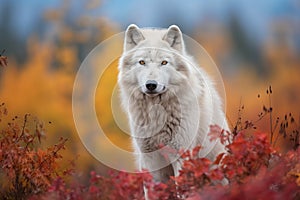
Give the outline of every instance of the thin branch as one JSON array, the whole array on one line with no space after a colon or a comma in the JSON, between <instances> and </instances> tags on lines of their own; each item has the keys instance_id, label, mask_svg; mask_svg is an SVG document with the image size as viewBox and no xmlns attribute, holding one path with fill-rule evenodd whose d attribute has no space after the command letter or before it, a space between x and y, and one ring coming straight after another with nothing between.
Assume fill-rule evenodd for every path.
<instances>
[{"instance_id":1,"label":"thin branch","mask_svg":"<svg viewBox=\"0 0 300 200\"><path fill-rule=\"evenodd\" d=\"M25 132L25 130L28 119L29 114L25 114L24 119L23 125L22 128L21 135L17 138L16 143L24 136Z\"/></svg>"},{"instance_id":2,"label":"thin branch","mask_svg":"<svg viewBox=\"0 0 300 200\"><path fill-rule=\"evenodd\" d=\"M273 136L274 134L273 129L272 114L273 110L271 102L271 99L272 89L270 85L269 88L267 91L269 98L269 113L270 127L271 139L270 137L270 142L271 146L273 142Z\"/></svg>"}]
</instances>

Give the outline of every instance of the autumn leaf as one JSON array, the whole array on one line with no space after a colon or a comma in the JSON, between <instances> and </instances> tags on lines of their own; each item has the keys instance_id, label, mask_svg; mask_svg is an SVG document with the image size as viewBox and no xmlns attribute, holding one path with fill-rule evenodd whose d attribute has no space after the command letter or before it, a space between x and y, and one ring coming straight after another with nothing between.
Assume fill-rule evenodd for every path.
<instances>
[{"instance_id":1,"label":"autumn leaf","mask_svg":"<svg viewBox=\"0 0 300 200\"><path fill-rule=\"evenodd\" d=\"M0 66L4 66L3 67L7 66L8 63L7 58L7 57L2 55L5 51L5 49L1 52L0 57Z\"/></svg>"}]
</instances>

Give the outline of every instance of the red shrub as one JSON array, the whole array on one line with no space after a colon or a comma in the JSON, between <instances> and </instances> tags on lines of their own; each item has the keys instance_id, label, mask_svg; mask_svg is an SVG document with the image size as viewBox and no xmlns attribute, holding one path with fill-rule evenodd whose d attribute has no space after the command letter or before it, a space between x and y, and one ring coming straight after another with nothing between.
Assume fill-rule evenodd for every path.
<instances>
[{"instance_id":1,"label":"red shrub","mask_svg":"<svg viewBox=\"0 0 300 200\"><path fill-rule=\"evenodd\" d=\"M54 197L60 199L144 199L143 188L143 184L147 189L149 199L222 199L298 199L300 196L300 150L288 152L286 155L281 155L271 148L270 144L268 143L266 135L259 133L252 135L247 135L242 131L233 138L233 143L227 145L227 154L222 154L213 162L205 158L198 158L199 146L194 149L186 152L182 154L183 166L178 177L172 177L168 183L154 183L149 173L132 174L123 172L111 173L108 178L98 175L92 171L89 185L84 187L78 185L68 186L60 179L55 181L45 197ZM224 185L221 184L227 182L229 183Z\"/></svg>"},{"instance_id":2,"label":"red shrub","mask_svg":"<svg viewBox=\"0 0 300 200\"><path fill-rule=\"evenodd\" d=\"M227 145L228 153L223 159L221 163L221 167L223 171L225 176L230 182L234 182L243 183L244 179L251 175L255 176L259 171L263 167L268 167L271 157L277 156L275 150L273 150L268 142L266 135L261 133L256 133L249 136L243 132L239 132L235 137L233 143Z\"/></svg>"},{"instance_id":3,"label":"red shrub","mask_svg":"<svg viewBox=\"0 0 300 200\"><path fill-rule=\"evenodd\" d=\"M7 127L0 131L0 170L1 174L0 185L0 194L2 199L23 199L31 195L45 192L54 180L60 175L59 170L61 170L57 162L61 158L60 151L65 148L66 139L61 138L57 144L44 149L38 148L41 142L41 140L44 131L43 124L35 118L31 118L29 114L26 114L21 126L18 122L18 117L14 117L13 122L8 123ZM7 115L7 111L3 103L0 107L0 121L2 121L3 117Z\"/></svg>"},{"instance_id":4,"label":"red shrub","mask_svg":"<svg viewBox=\"0 0 300 200\"><path fill-rule=\"evenodd\" d=\"M24 199L30 197L30 199L72 199L76 200L91 199L117 200L122 199L144 199L144 187L147 188L148 199L187 199L191 200L202 199L300 199L300 149L293 150L283 155L275 151L269 143L266 135L262 133L250 134L244 129L233 134L222 130L217 126L211 126L211 136L215 139L220 138L222 143L226 144L227 152L219 155L214 161L198 157L201 147L182 153L182 169L178 177L172 177L166 184L153 182L151 174L147 172L132 174L124 172L110 172L108 177L102 176L92 171L89 183L85 185L75 181L67 184L63 176L70 175L70 170L61 171L58 161L61 157L60 152L64 147L66 140L61 138L59 143L46 149L39 148L44 130L41 122L26 114L20 126L18 122L18 118L14 118L12 122L0 132L0 138L1 194L2 199ZM8 113L2 104L0 110L0 120Z\"/></svg>"},{"instance_id":5,"label":"red shrub","mask_svg":"<svg viewBox=\"0 0 300 200\"><path fill-rule=\"evenodd\" d=\"M281 199L296 199L300 197L300 186L299 182L300 178L300 148L296 151L290 151L285 155L281 155L271 148L266 135L261 133L257 133L252 135L248 135L244 132L240 132L234 138L232 143L227 146L227 154L223 154L213 163L204 158L199 158L195 157L193 151L187 152L183 155L185 159L183 167L179 177L176 177L178 185L179 191L184 198L201 199ZM229 183L223 186L220 182L224 176ZM219 166L214 165L219 163Z\"/></svg>"}]
</instances>

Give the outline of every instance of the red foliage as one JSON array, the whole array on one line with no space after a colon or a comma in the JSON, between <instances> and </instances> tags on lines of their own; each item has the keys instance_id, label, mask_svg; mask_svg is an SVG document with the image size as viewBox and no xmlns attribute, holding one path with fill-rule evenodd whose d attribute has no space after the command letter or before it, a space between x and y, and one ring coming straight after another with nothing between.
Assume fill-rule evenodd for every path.
<instances>
[{"instance_id":1,"label":"red foliage","mask_svg":"<svg viewBox=\"0 0 300 200\"><path fill-rule=\"evenodd\" d=\"M277 156L275 150L273 150L268 142L266 135L261 133L256 133L250 136L246 136L245 132L239 132L235 137L233 143L227 145L228 153L222 160L221 167L223 171L225 176L230 182L234 182L243 183L244 179L250 176L255 176L262 167L269 167L269 162L271 158Z\"/></svg>"},{"instance_id":2,"label":"red foliage","mask_svg":"<svg viewBox=\"0 0 300 200\"><path fill-rule=\"evenodd\" d=\"M70 174L68 170L60 173L58 160L63 157L58 153L64 148L66 140L62 138L58 144L44 150L39 147L44 131L42 123L35 119L29 124L29 115L25 115L22 125L18 125L15 117L13 123L9 123L7 127L1 131L0 140L0 158L1 172L4 178L1 179L1 195L3 199L24 199L28 197L32 199L72 199L76 200L91 199L117 200L122 199L145 199L144 188L146 188L148 199L187 199L191 200L204 199L300 199L300 148L282 155L274 150L269 143L266 135L262 133L251 134L244 130L231 134L230 132L221 130L218 126L211 126L211 136L215 139L220 138L222 143L226 145L227 152L221 154L213 161L198 156L201 147L197 147L182 154L182 168L178 177L173 177L166 183L160 183L154 182L151 175L146 171L142 173L110 172L108 177L100 175L93 171L90 174L90 180L88 184L82 184L77 181L67 183L63 176ZM8 114L3 104L0 108L0 118Z\"/></svg>"},{"instance_id":3,"label":"red foliage","mask_svg":"<svg viewBox=\"0 0 300 200\"><path fill-rule=\"evenodd\" d=\"M110 177L106 178L96 174L95 172L91 172L90 184L88 188L88 196L87 194L88 199L110 199L114 200L123 199L142 199L144 195L143 192L143 181L149 179L149 177L151 181L151 177L148 173L136 174L130 174L125 172L121 172L117 173L111 172L109 173Z\"/></svg>"},{"instance_id":4,"label":"red foliage","mask_svg":"<svg viewBox=\"0 0 300 200\"><path fill-rule=\"evenodd\" d=\"M110 173L108 178L104 177L92 172L89 185L84 187L76 185L69 188L61 179L56 180L44 198L55 196L56 199L140 199L144 199L143 188L143 184L147 189L148 199L187 199L191 200L200 199L292 199L298 199L300 195L300 150L295 151L291 151L284 155L278 153L269 145L266 134L258 133L249 135L244 132L239 132L233 139L232 143L227 145L227 153L221 155L213 162L205 158L198 158L199 146L192 150L182 153L183 166L178 177L172 177L168 183L157 183L153 182L151 175L147 172L136 174L121 172Z\"/></svg>"},{"instance_id":5,"label":"red foliage","mask_svg":"<svg viewBox=\"0 0 300 200\"><path fill-rule=\"evenodd\" d=\"M202 158L195 158L190 154L187 153L188 157L188 165L184 164L183 169L180 176L175 179L180 181L179 188L185 186L186 190L181 192L185 198L190 197L197 199L265 199L296 199L300 197L300 185L298 181L300 180L300 170L299 166L300 160L300 149L290 152L285 155L281 155L271 148L266 135L261 133L257 133L252 135L248 135L244 132L240 132L234 138L233 142L227 146L227 154L219 156L214 163L220 163L216 166L206 159ZM219 184L224 176L229 183L225 185ZM194 164L196 160L197 164Z\"/></svg>"},{"instance_id":6,"label":"red foliage","mask_svg":"<svg viewBox=\"0 0 300 200\"><path fill-rule=\"evenodd\" d=\"M38 148L41 142L41 138L43 135L44 129L42 123L36 119L31 118L29 114L26 114L21 126L17 121L19 121L17 116L0 132L0 170L1 174L0 185L1 183L0 194L2 199L23 199L31 195L45 192L51 184L58 176L63 175L59 173L59 166L57 161L62 158L60 151L65 148L66 139L61 138L57 144L46 149ZM2 103L0 107L0 119L7 115L7 110Z\"/></svg>"}]
</instances>

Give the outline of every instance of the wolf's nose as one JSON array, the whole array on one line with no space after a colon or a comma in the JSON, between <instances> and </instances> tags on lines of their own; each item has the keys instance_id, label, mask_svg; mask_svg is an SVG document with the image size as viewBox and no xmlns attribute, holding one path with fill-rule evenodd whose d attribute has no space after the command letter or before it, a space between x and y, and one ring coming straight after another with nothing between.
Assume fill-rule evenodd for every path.
<instances>
[{"instance_id":1,"label":"wolf's nose","mask_svg":"<svg viewBox=\"0 0 300 200\"><path fill-rule=\"evenodd\" d=\"M159 84L154 80L148 80L146 83L146 87L149 91L153 91L157 88L157 84Z\"/></svg>"}]
</instances>

